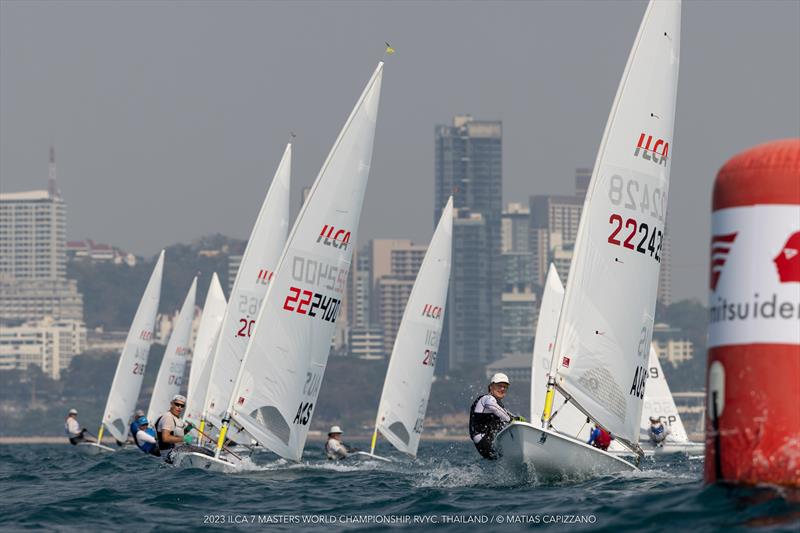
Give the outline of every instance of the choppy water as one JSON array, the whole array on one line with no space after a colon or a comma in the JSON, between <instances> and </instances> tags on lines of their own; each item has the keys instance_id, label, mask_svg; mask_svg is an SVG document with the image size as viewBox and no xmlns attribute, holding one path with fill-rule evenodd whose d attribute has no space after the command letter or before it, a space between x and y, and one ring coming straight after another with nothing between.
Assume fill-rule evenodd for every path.
<instances>
[{"instance_id":1,"label":"choppy water","mask_svg":"<svg viewBox=\"0 0 800 533\"><path fill-rule=\"evenodd\" d=\"M724 528L763 531L797 531L800 526L800 505L796 495L770 488L738 489L702 485L702 461L680 456L645 459L642 472L577 481L545 484L511 475L498 464L480 460L469 443L422 442L419 460L387 464L375 461L333 464L323 459L319 443L309 443L303 463L293 464L264 453L254 456L251 470L234 475L173 468L134 449L97 457L84 457L68 445L0 446L0 530L39 528L66 530L110 528L141 531L198 528L300 531L353 529L368 530L396 528L444 531L481 530L494 531L539 528L554 530L639 530L644 528L710 531Z\"/></svg>"}]
</instances>

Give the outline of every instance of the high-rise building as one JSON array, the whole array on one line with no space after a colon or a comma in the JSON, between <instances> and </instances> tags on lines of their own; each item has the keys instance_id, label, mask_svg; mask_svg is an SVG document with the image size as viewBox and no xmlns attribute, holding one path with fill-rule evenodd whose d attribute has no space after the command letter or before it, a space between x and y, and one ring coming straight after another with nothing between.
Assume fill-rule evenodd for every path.
<instances>
[{"instance_id":1,"label":"high-rise building","mask_svg":"<svg viewBox=\"0 0 800 533\"><path fill-rule=\"evenodd\" d=\"M501 252L529 252L530 248L530 209L519 203L509 203L502 214L501 233L502 231L502 243Z\"/></svg>"},{"instance_id":2,"label":"high-rise building","mask_svg":"<svg viewBox=\"0 0 800 533\"><path fill-rule=\"evenodd\" d=\"M39 320L47 316L57 319L83 319L83 308L82 295L78 292L76 283L68 281L66 277L66 205L57 188L54 151L51 147L48 189L22 192L0 194L0 320L13 321Z\"/></svg>"},{"instance_id":3,"label":"high-rise building","mask_svg":"<svg viewBox=\"0 0 800 533\"><path fill-rule=\"evenodd\" d=\"M452 125L438 125L435 131L435 196L434 225L437 224L449 196L453 195L453 206L458 212L454 219L453 238L453 265L444 328L441 341L439 371L465 367L487 362L499 357L502 352L502 302L503 268L501 256L502 240L502 123L498 121L478 121L467 115L454 117Z\"/></svg>"},{"instance_id":4,"label":"high-rise building","mask_svg":"<svg viewBox=\"0 0 800 533\"><path fill-rule=\"evenodd\" d=\"M85 351L87 346L87 332L82 320L58 320L48 317L41 320L27 322L20 325L0 328L0 371L15 369L25 370L31 365L39 366L43 372L56 381L61 378L61 374L69 365L73 357Z\"/></svg>"},{"instance_id":5,"label":"high-rise building","mask_svg":"<svg viewBox=\"0 0 800 533\"><path fill-rule=\"evenodd\" d=\"M532 254L533 282L541 287L544 283L548 269L548 263L556 259L563 264L565 260L567 265L564 273L558 268L560 277L565 284L579 225L582 209L591 176L591 169L576 169L575 180L575 195L536 195L530 197L530 249Z\"/></svg>"},{"instance_id":6,"label":"high-rise building","mask_svg":"<svg viewBox=\"0 0 800 533\"><path fill-rule=\"evenodd\" d=\"M538 308L536 296L529 285L521 289L515 288L509 291L504 291L502 297L502 304L503 322L502 326L503 340L503 355L523 353L531 353L533 348L534 328L538 315Z\"/></svg>"}]
</instances>

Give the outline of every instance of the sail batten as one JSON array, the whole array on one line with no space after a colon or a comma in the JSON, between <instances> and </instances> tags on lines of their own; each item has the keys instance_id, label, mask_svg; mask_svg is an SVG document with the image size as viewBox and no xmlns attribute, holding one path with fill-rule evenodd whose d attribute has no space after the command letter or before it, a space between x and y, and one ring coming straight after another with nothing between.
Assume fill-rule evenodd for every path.
<instances>
[{"instance_id":1,"label":"sail batten","mask_svg":"<svg viewBox=\"0 0 800 533\"><path fill-rule=\"evenodd\" d=\"M614 434L618 440L636 446L645 387L661 252L664 236L672 150L680 34L680 1L664 0L649 4L626 65L601 143L582 212L555 342L556 385L590 416Z\"/></svg>"}]
</instances>

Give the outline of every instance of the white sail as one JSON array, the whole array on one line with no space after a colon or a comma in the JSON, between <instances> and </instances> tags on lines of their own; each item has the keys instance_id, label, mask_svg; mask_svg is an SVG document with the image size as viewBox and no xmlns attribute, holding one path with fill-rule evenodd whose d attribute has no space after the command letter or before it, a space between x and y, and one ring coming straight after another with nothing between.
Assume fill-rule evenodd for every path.
<instances>
[{"instance_id":1,"label":"white sail","mask_svg":"<svg viewBox=\"0 0 800 533\"><path fill-rule=\"evenodd\" d=\"M184 380L187 359L190 349L191 334L195 308L197 277L195 277L185 298L166 347L156 379L147 414L147 419L154 424L158 416L167 411L173 396L179 393Z\"/></svg>"},{"instance_id":2,"label":"white sail","mask_svg":"<svg viewBox=\"0 0 800 533\"><path fill-rule=\"evenodd\" d=\"M212 362L211 376L204 402L204 417L218 427L228 405L244 354L250 339L261 304L275 271L287 237L290 212L290 185L292 146L290 142L286 147L256 220L243 255L238 272L229 296L229 304L226 309Z\"/></svg>"},{"instance_id":3,"label":"white sail","mask_svg":"<svg viewBox=\"0 0 800 533\"><path fill-rule=\"evenodd\" d=\"M689 442L688 436L682 422L664 374L655 348L651 345L649 360L649 371L640 425L641 439L649 439L650 417L657 416L670 431L668 440L672 442L685 443Z\"/></svg>"},{"instance_id":4,"label":"white sail","mask_svg":"<svg viewBox=\"0 0 800 533\"><path fill-rule=\"evenodd\" d=\"M301 456L326 366L336 321L345 289L370 166L382 75L383 63L379 63L321 169L295 223L260 311L229 407L233 419L261 444L285 458L298 461ZM264 423L256 419L259 410Z\"/></svg>"},{"instance_id":5,"label":"white sail","mask_svg":"<svg viewBox=\"0 0 800 533\"><path fill-rule=\"evenodd\" d=\"M543 413L546 392L559 317L564 297L564 288L554 266L551 262L544 287L534 341L531 388L531 418L534 422ZM561 433L582 440L587 440L591 427L586 421L586 416L570 403L566 403L562 394L555 392L554 399L554 417L550 421L550 427Z\"/></svg>"},{"instance_id":6,"label":"white sail","mask_svg":"<svg viewBox=\"0 0 800 533\"><path fill-rule=\"evenodd\" d=\"M192 356L192 363L189 376L187 394L187 404L184 416L187 420L195 422L199 421L202 414L202 404L210 379L212 363L212 354L216 346L226 306L226 300L217 274L213 273L205 301Z\"/></svg>"},{"instance_id":7,"label":"white sail","mask_svg":"<svg viewBox=\"0 0 800 533\"><path fill-rule=\"evenodd\" d=\"M574 402L617 437L635 447L639 437L639 427L652 331L671 164L680 36L680 1L650 1L621 81L601 143L580 221L555 347L557 379L556 386L571 397Z\"/></svg>"},{"instance_id":8,"label":"white sail","mask_svg":"<svg viewBox=\"0 0 800 533\"><path fill-rule=\"evenodd\" d=\"M159 303L164 259L164 250L159 257L146 287L133 320L122 352L120 356L104 412L101 429L105 427L117 441L123 442L127 439L129 422L134 413L142 382L152 341L156 315Z\"/></svg>"},{"instance_id":9,"label":"white sail","mask_svg":"<svg viewBox=\"0 0 800 533\"><path fill-rule=\"evenodd\" d=\"M376 421L376 427L396 449L416 457L433 378L448 291L451 266L452 232L452 196L443 211L409 297L395 341L386 376Z\"/></svg>"}]
</instances>

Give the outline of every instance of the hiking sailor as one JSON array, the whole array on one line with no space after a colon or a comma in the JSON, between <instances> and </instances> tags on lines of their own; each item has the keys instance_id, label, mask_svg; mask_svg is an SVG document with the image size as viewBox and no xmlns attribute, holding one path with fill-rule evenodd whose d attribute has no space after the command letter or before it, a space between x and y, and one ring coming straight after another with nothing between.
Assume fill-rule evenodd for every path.
<instances>
[{"instance_id":1,"label":"hiking sailor","mask_svg":"<svg viewBox=\"0 0 800 533\"><path fill-rule=\"evenodd\" d=\"M64 426L65 432L67 435L71 444L76 445L81 442L95 442L94 438L86 438L87 428L81 428L80 424L77 419L78 411L73 408L68 411L68 415L65 420Z\"/></svg>"},{"instance_id":2,"label":"hiking sailor","mask_svg":"<svg viewBox=\"0 0 800 533\"><path fill-rule=\"evenodd\" d=\"M156 436L160 450L169 450L175 447L176 444L186 443L188 444L192 442L192 438L189 434L193 426L181 418L186 401L184 396L179 394L174 396L170 404L169 410L158 418L155 424L156 428Z\"/></svg>"},{"instance_id":3,"label":"hiking sailor","mask_svg":"<svg viewBox=\"0 0 800 533\"><path fill-rule=\"evenodd\" d=\"M145 416L141 416L135 420L137 431L133 436L134 442L139 449L145 453L156 456L161 456L157 439L156 438L156 432L153 428L149 427L149 422Z\"/></svg>"},{"instance_id":4,"label":"hiking sailor","mask_svg":"<svg viewBox=\"0 0 800 533\"><path fill-rule=\"evenodd\" d=\"M509 379L505 373L497 373L492 376L488 389L488 393L478 397L472 404L470 411L469 428L470 436L479 453L486 459L497 459L497 454L494 448L494 438L511 420L526 421L523 417L515 415L506 409L502 402L506 395L509 387Z\"/></svg>"},{"instance_id":5,"label":"hiking sailor","mask_svg":"<svg viewBox=\"0 0 800 533\"><path fill-rule=\"evenodd\" d=\"M329 460L338 460L346 458L351 453L358 451L354 448L352 448L341 442L341 437L343 433L341 429L338 425L333 425L328 432L328 441L326 442L325 449L326 455Z\"/></svg>"},{"instance_id":6,"label":"hiking sailor","mask_svg":"<svg viewBox=\"0 0 800 533\"><path fill-rule=\"evenodd\" d=\"M663 447L666 439L670 432L670 430L664 426L659 417L655 416L650 416L649 419L651 424L648 430L648 434L651 442L657 447Z\"/></svg>"}]
</instances>

